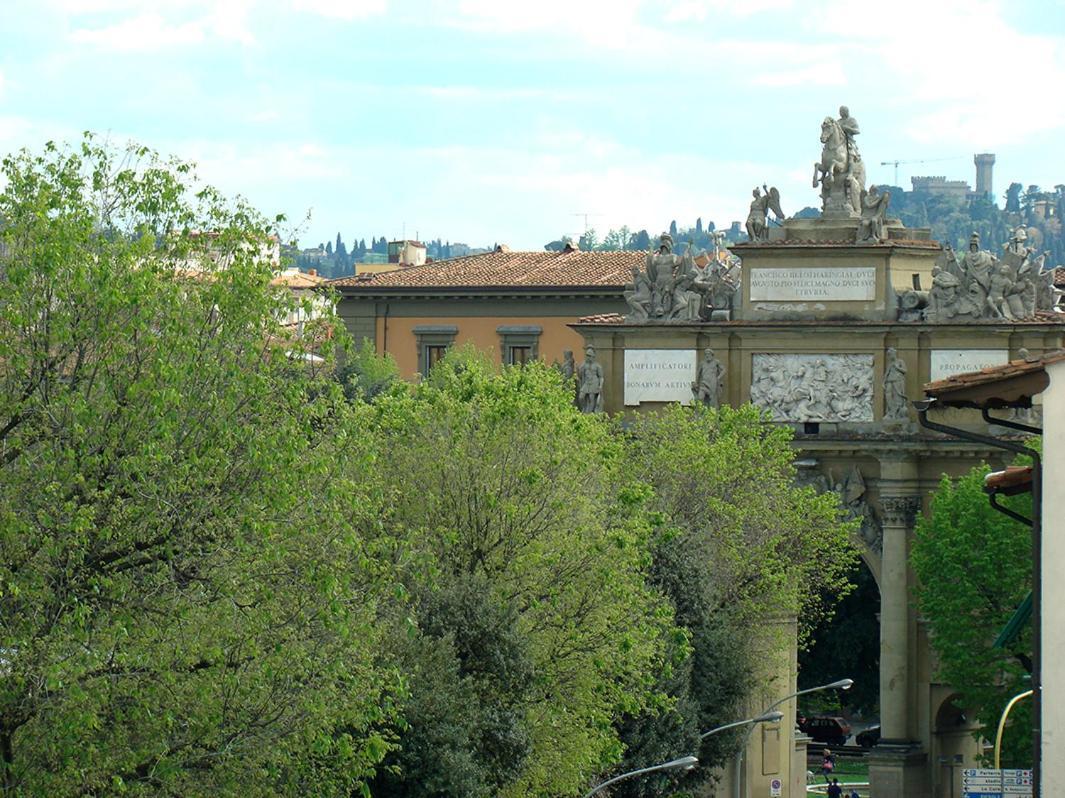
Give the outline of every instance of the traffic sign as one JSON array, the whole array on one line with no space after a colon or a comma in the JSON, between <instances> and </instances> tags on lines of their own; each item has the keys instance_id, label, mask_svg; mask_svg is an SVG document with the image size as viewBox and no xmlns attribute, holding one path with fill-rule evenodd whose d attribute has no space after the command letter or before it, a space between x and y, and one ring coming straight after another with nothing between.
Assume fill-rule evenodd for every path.
<instances>
[{"instance_id":1,"label":"traffic sign","mask_svg":"<svg viewBox=\"0 0 1065 798\"><path fill-rule=\"evenodd\" d=\"M963 798L1030 798L1032 794L1032 770L1004 769L963 769Z\"/></svg>"},{"instance_id":2,"label":"traffic sign","mask_svg":"<svg viewBox=\"0 0 1065 798\"><path fill-rule=\"evenodd\" d=\"M769 792L770 798L779 798L782 794L782 781L778 778L773 778L770 782L770 790Z\"/></svg>"}]
</instances>

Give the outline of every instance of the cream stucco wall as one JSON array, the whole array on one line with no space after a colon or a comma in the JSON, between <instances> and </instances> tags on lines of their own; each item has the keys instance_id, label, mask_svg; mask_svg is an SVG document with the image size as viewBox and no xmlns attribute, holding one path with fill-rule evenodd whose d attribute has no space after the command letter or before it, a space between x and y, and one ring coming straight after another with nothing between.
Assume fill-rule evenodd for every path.
<instances>
[{"instance_id":1,"label":"cream stucco wall","mask_svg":"<svg viewBox=\"0 0 1065 798\"><path fill-rule=\"evenodd\" d=\"M1042 680L1041 793L1045 796L1065 796L1065 580L1061 577L1065 569L1065 438L1065 362L1057 362L1045 367L1051 382L1043 394L1042 559L1041 676Z\"/></svg>"}]
</instances>

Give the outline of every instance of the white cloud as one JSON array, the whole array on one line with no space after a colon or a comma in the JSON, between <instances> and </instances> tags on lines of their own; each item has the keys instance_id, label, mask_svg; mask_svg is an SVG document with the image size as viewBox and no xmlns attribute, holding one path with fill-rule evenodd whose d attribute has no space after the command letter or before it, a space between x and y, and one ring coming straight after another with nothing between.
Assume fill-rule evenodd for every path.
<instances>
[{"instance_id":1,"label":"white cloud","mask_svg":"<svg viewBox=\"0 0 1065 798\"><path fill-rule=\"evenodd\" d=\"M545 32L579 39L591 44L612 48L624 47L645 39L651 34L640 18L641 0L540 0L530 3L507 0L460 0L454 9L441 7L441 22L486 33L505 34Z\"/></svg>"},{"instance_id":2,"label":"white cloud","mask_svg":"<svg viewBox=\"0 0 1065 798\"><path fill-rule=\"evenodd\" d=\"M769 11L779 11L792 7L792 0L745 0L741 2L734 0L682 0L670 3L663 20L670 23L701 22L718 16L745 17Z\"/></svg>"},{"instance_id":3,"label":"white cloud","mask_svg":"<svg viewBox=\"0 0 1065 798\"><path fill-rule=\"evenodd\" d=\"M388 7L388 0L293 0L293 8L298 11L310 12L321 16L348 21L386 14Z\"/></svg>"},{"instance_id":4,"label":"white cloud","mask_svg":"<svg viewBox=\"0 0 1065 798\"><path fill-rule=\"evenodd\" d=\"M115 52L153 52L164 49L202 44L209 39L232 41L245 45L254 44L254 37L250 29L249 19L255 0L227 0L223 2L205 2L201 0L165 0L154 4L154 10L133 15L102 27L77 27L68 35L71 41ZM98 11L131 11L144 6L119 0L94 0L90 7ZM87 13L81 5L71 2L71 16L76 17ZM189 17L189 9L197 13Z\"/></svg>"},{"instance_id":5,"label":"white cloud","mask_svg":"<svg viewBox=\"0 0 1065 798\"><path fill-rule=\"evenodd\" d=\"M151 51L184 45L197 44L203 41L205 36L201 25L192 22L173 25L156 13L149 13L131 17L104 28L74 30L70 35L71 41L87 44L111 51Z\"/></svg>"},{"instance_id":6,"label":"white cloud","mask_svg":"<svg viewBox=\"0 0 1065 798\"><path fill-rule=\"evenodd\" d=\"M770 87L811 86L839 86L846 85L847 81L842 65L835 61L830 61L792 69L768 72L757 74L750 81L755 85Z\"/></svg>"}]
</instances>

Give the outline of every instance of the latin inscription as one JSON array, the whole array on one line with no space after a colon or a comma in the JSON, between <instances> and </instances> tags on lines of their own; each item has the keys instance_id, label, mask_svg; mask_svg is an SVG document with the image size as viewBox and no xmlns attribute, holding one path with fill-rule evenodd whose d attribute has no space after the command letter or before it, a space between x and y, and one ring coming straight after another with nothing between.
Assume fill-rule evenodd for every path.
<instances>
[{"instance_id":1,"label":"latin inscription","mask_svg":"<svg viewBox=\"0 0 1065 798\"><path fill-rule=\"evenodd\" d=\"M811 301L815 300L844 301L873 300L875 296L876 267L834 267L830 268L760 268L751 270L750 281L750 301Z\"/></svg>"},{"instance_id":2,"label":"latin inscription","mask_svg":"<svg viewBox=\"0 0 1065 798\"><path fill-rule=\"evenodd\" d=\"M634 406L644 402L678 402L682 404L690 404L692 400L692 384L695 380L697 353L693 350L639 350L627 349L625 353L624 402L626 406Z\"/></svg>"},{"instance_id":3,"label":"latin inscription","mask_svg":"<svg viewBox=\"0 0 1065 798\"><path fill-rule=\"evenodd\" d=\"M930 381L936 381L959 374L981 370L988 367L1001 365L1009 361L1009 352L1005 349L975 349L971 350L932 350L930 360Z\"/></svg>"}]
</instances>

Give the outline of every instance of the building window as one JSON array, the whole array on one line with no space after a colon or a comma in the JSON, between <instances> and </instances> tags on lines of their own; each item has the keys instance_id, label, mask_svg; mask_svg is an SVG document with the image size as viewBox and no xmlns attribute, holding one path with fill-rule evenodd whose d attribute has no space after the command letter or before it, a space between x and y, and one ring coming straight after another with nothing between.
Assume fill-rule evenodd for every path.
<instances>
[{"instance_id":1,"label":"building window","mask_svg":"<svg viewBox=\"0 0 1065 798\"><path fill-rule=\"evenodd\" d=\"M454 341L458 328L453 325L420 325L414 327L418 354L418 367L419 373L425 376L436 363L443 358Z\"/></svg>"},{"instance_id":2,"label":"building window","mask_svg":"<svg viewBox=\"0 0 1065 798\"><path fill-rule=\"evenodd\" d=\"M443 345L427 345L425 348L425 360L429 371L441 360L445 357L448 347Z\"/></svg>"},{"instance_id":3,"label":"building window","mask_svg":"<svg viewBox=\"0 0 1065 798\"><path fill-rule=\"evenodd\" d=\"M539 338L542 332L542 327L535 325L504 325L497 328L501 343L502 362L507 365L522 365L539 357L538 346Z\"/></svg>"}]
</instances>

